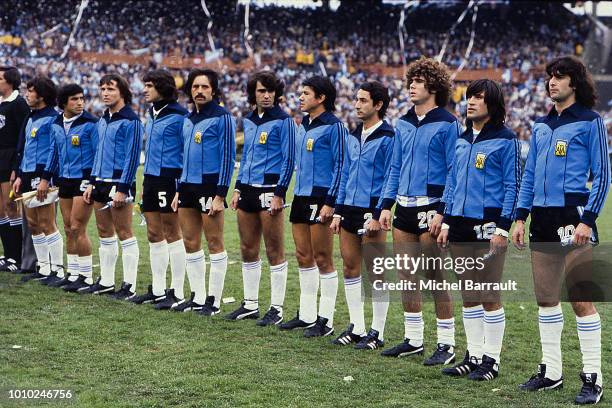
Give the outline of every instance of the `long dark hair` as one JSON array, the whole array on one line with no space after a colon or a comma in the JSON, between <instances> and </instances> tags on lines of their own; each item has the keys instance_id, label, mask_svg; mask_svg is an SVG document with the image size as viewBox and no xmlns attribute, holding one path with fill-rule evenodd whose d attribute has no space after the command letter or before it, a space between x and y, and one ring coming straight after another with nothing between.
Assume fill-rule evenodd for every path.
<instances>
[{"instance_id":1,"label":"long dark hair","mask_svg":"<svg viewBox=\"0 0 612 408\"><path fill-rule=\"evenodd\" d=\"M189 74L186 83L184 84L183 91L187 96L191 103L195 103L191 94L191 88L195 79L199 76L206 76L209 82L212 89L213 100L219 102L221 97L221 93L219 87L219 76L217 72L213 70L209 69L202 69L198 68L192 70Z\"/></svg>"},{"instance_id":2,"label":"long dark hair","mask_svg":"<svg viewBox=\"0 0 612 408\"><path fill-rule=\"evenodd\" d=\"M484 93L484 99L490 117L489 121L492 125L499 126L505 123L506 110L503 92L501 86L497 83L489 79L480 79L470 83L466 92L466 98L469 99L470 97ZM467 120L466 123L468 127L472 126L471 120Z\"/></svg>"},{"instance_id":3,"label":"long dark hair","mask_svg":"<svg viewBox=\"0 0 612 408\"><path fill-rule=\"evenodd\" d=\"M597 96L593 80L590 74L583 63L578 58L571 56L563 56L555 59L546 65L546 72L549 78L546 82L546 89L548 96L550 96L549 83L551 77L556 76L564 76L566 75L570 77L570 86L575 89L575 93L576 101L590 109L596 104Z\"/></svg>"},{"instance_id":4,"label":"long dark hair","mask_svg":"<svg viewBox=\"0 0 612 408\"><path fill-rule=\"evenodd\" d=\"M269 91L275 91L274 103L275 105L279 104L280 100L284 93L284 89L285 85L283 81L279 80L273 72L269 71L262 71L254 74L248 79L247 86L247 95L249 104L254 105L256 104L256 92L257 82L259 82Z\"/></svg>"},{"instance_id":5,"label":"long dark hair","mask_svg":"<svg viewBox=\"0 0 612 408\"><path fill-rule=\"evenodd\" d=\"M178 93L175 81L171 74L167 70L161 69L156 69L158 70L153 70L146 73L143 78L143 82L152 82L157 92L159 93L163 100L176 100L178 97Z\"/></svg>"}]
</instances>

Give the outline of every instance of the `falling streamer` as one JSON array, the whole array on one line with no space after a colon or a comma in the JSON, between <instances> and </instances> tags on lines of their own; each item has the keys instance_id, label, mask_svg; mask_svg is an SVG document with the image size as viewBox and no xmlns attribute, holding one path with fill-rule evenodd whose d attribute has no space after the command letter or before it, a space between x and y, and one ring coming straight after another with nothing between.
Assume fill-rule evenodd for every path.
<instances>
[{"instance_id":1,"label":"falling streamer","mask_svg":"<svg viewBox=\"0 0 612 408\"><path fill-rule=\"evenodd\" d=\"M478 1L474 6L473 14L472 19L472 29L469 42L463 59L460 65L455 72L451 75L451 80L454 80L457 74L462 71L467 64L469 56L470 56L474 42L475 38L476 26L477 17L478 13Z\"/></svg>"},{"instance_id":2,"label":"falling streamer","mask_svg":"<svg viewBox=\"0 0 612 408\"><path fill-rule=\"evenodd\" d=\"M244 20L245 27L243 35L244 39L244 44L250 59L254 58L253 57L253 51L249 43L249 30L250 8L250 1L246 2Z\"/></svg>"},{"instance_id":3,"label":"falling streamer","mask_svg":"<svg viewBox=\"0 0 612 408\"><path fill-rule=\"evenodd\" d=\"M419 4L419 0L407 0L402 10L400 15L400 19L398 25L398 32L402 64L405 72L406 66L405 46L404 39L404 33L405 29L404 25L406 13L409 9Z\"/></svg>"},{"instance_id":4,"label":"falling streamer","mask_svg":"<svg viewBox=\"0 0 612 408\"><path fill-rule=\"evenodd\" d=\"M462 13L457 20L446 33L446 36L442 46L439 54L436 58L437 62L442 62L443 57L445 53L449 40L451 35L453 35L456 28L462 22L466 16L468 12L475 4L475 0L470 0L467 7Z\"/></svg>"},{"instance_id":5,"label":"falling streamer","mask_svg":"<svg viewBox=\"0 0 612 408\"><path fill-rule=\"evenodd\" d=\"M87 7L89 0L82 0L80 5L78 11L72 30L66 43L61 54L60 59L64 59L66 57L71 46L74 41L74 38L78 29L78 26L80 22L84 9Z\"/></svg>"}]
</instances>

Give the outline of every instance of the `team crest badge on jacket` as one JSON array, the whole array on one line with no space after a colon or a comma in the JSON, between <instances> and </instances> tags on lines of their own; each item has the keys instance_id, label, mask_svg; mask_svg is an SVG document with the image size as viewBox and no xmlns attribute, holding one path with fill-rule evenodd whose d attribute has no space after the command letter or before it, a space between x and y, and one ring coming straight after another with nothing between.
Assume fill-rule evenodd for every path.
<instances>
[{"instance_id":1,"label":"team crest badge on jacket","mask_svg":"<svg viewBox=\"0 0 612 408\"><path fill-rule=\"evenodd\" d=\"M310 138L308 138L306 144L306 150L308 151L312 151L313 149L314 143L314 139Z\"/></svg>"},{"instance_id":2,"label":"team crest badge on jacket","mask_svg":"<svg viewBox=\"0 0 612 408\"><path fill-rule=\"evenodd\" d=\"M197 131L194 136L194 142L200 144L202 140L202 133L201 131Z\"/></svg>"},{"instance_id":3,"label":"team crest badge on jacket","mask_svg":"<svg viewBox=\"0 0 612 408\"><path fill-rule=\"evenodd\" d=\"M31 131L31 138L35 138L36 136L37 130L38 130L37 128L33 128Z\"/></svg>"},{"instance_id":4,"label":"team crest badge on jacket","mask_svg":"<svg viewBox=\"0 0 612 408\"><path fill-rule=\"evenodd\" d=\"M259 143L262 144L266 144L267 140L268 133L264 131L262 131L259 137Z\"/></svg>"},{"instance_id":5,"label":"team crest badge on jacket","mask_svg":"<svg viewBox=\"0 0 612 408\"><path fill-rule=\"evenodd\" d=\"M475 163L475 167L478 169L484 169L485 165L486 158L486 154L484 153L478 153L476 154Z\"/></svg>"},{"instance_id":6,"label":"team crest badge on jacket","mask_svg":"<svg viewBox=\"0 0 612 408\"><path fill-rule=\"evenodd\" d=\"M72 135L71 140L72 147L73 146L79 146L80 144L80 142L79 135L75 134L76 135Z\"/></svg>"},{"instance_id":7,"label":"team crest badge on jacket","mask_svg":"<svg viewBox=\"0 0 612 408\"><path fill-rule=\"evenodd\" d=\"M556 141L555 150L555 156L557 156L561 157L566 156L567 152L567 141L563 140L558 140Z\"/></svg>"}]
</instances>

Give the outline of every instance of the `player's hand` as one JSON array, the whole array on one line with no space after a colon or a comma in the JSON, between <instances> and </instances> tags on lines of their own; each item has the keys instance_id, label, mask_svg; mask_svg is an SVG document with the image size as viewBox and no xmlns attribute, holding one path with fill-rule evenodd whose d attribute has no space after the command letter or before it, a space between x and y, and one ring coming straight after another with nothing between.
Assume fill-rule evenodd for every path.
<instances>
[{"instance_id":1,"label":"player's hand","mask_svg":"<svg viewBox=\"0 0 612 408\"><path fill-rule=\"evenodd\" d=\"M276 215L282 212L283 211L284 199L281 197L274 195L271 201L269 214L272 216Z\"/></svg>"},{"instance_id":2,"label":"player's hand","mask_svg":"<svg viewBox=\"0 0 612 408\"><path fill-rule=\"evenodd\" d=\"M213 200L208 215L210 216L214 216L218 214L218 213L222 213L225 209L224 201L224 197L222 197L217 195Z\"/></svg>"},{"instance_id":3,"label":"player's hand","mask_svg":"<svg viewBox=\"0 0 612 408\"><path fill-rule=\"evenodd\" d=\"M93 189L93 185L89 184L86 189L83 193L83 199L86 204L92 204L91 197Z\"/></svg>"},{"instance_id":4,"label":"player's hand","mask_svg":"<svg viewBox=\"0 0 612 408\"><path fill-rule=\"evenodd\" d=\"M16 194L20 194L20 190L22 179L21 181L21 177L18 177L14 180L13 185L13 190L15 193Z\"/></svg>"},{"instance_id":5,"label":"player's hand","mask_svg":"<svg viewBox=\"0 0 612 408\"><path fill-rule=\"evenodd\" d=\"M437 237L441 230L441 228L443 221L444 216L441 214L437 213L433 218L431 222L429 229L430 234L433 238Z\"/></svg>"},{"instance_id":6,"label":"player's hand","mask_svg":"<svg viewBox=\"0 0 612 408\"><path fill-rule=\"evenodd\" d=\"M15 171L11 171L9 179L10 184L13 185L16 179L16 173Z\"/></svg>"},{"instance_id":7,"label":"player's hand","mask_svg":"<svg viewBox=\"0 0 612 408\"><path fill-rule=\"evenodd\" d=\"M380 230L381 232L381 225L379 221L373 218L365 225L365 227L367 236L369 237L373 237L377 235Z\"/></svg>"},{"instance_id":8,"label":"player's hand","mask_svg":"<svg viewBox=\"0 0 612 408\"><path fill-rule=\"evenodd\" d=\"M177 212L178 210L179 197L179 193L177 192L176 192L174 197L171 203L171 207L174 212Z\"/></svg>"},{"instance_id":9,"label":"player's hand","mask_svg":"<svg viewBox=\"0 0 612 408\"><path fill-rule=\"evenodd\" d=\"M440 233L438 235L437 240L437 244L440 249L444 250L448 248L448 236L449 230L447 229L441 229Z\"/></svg>"},{"instance_id":10,"label":"player's hand","mask_svg":"<svg viewBox=\"0 0 612 408\"><path fill-rule=\"evenodd\" d=\"M327 223L333 216L334 212L334 208L328 205L323 205L319 213L320 223L323 224Z\"/></svg>"},{"instance_id":11,"label":"player's hand","mask_svg":"<svg viewBox=\"0 0 612 408\"><path fill-rule=\"evenodd\" d=\"M521 250L525 249L525 242L524 238L525 234L525 222L521 220L517 220L512 234L512 241L514 245L517 249Z\"/></svg>"},{"instance_id":12,"label":"player's hand","mask_svg":"<svg viewBox=\"0 0 612 408\"><path fill-rule=\"evenodd\" d=\"M581 246L586 245L589 241L592 235L592 228L587 225L583 223L581 223L576 227L572 242L574 245Z\"/></svg>"},{"instance_id":13,"label":"player's hand","mask_svg":"<svg viewBox=\"0 0 612 408\"><path fill-rule=\"evenodd\" d=\"M338 234L340 233L340 229L341 217L337 216L335 217L333 217L332 221L329 227L333 232L334 234Z\"/></svg>"},{"instance_id":14,"label":"player's hand","mask_svg":"<svg viewBox=\"0 0 612 408\"><path fill-rule=\"evenodd\" d=\"M489 252L491 256L503 253L506 251L508 245L508 241L507 237L504 237L500 235L496 235L494 234L490 240L490 250Z\"/></svg>"},{"instance_id":15,"label":"player's hand","mask_svg":"<svg viewBox=\"0 0 612 408\"><path fill-rule=\"evenodd\" d=\"M379 218L379 221L383 230L387 231L391 230L391 224L392 214L390 210L382 210L381 214Z\"/></svg>"},{"instance_id":16,"label":"player's hand","mask_svg":"<svg viewBox=\"0 0 612 408\"><path fill-rule=\"evenodd\" d=\"M49 183L48 180L42 179L41 180L37 188L37 193L36 197L39 202L43 202L47 197L49 187Z\"/></svg>"},{"instance_id":17,"label":"player's hand","mask_svg":"<svg viewBox=\"0 0 612 408\"><path fill-rule=\"evenodd\" d=\"M115 208L119 208L123 207L126 203L125 203L127 196L126 194L118 191L114 194L113 198L113 202L112 206Z\"/></svg>"},{"instance_id":18,"label":"player's hand","mask_svg":"<svg viewBox=\"0 0 612 408\"><path fill-rule=\"evenodd\" d=\"M238 202L240 198L240 192L236 191L234 191L230 202L230 208L233 210L237 210L238 208Z\"/></svg>"}]
</instances>

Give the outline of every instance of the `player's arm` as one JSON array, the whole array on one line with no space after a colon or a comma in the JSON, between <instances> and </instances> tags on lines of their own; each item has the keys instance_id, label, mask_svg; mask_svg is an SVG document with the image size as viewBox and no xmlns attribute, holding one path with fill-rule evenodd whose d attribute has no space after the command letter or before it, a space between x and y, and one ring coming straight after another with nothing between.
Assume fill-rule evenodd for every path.
<instances>
[{"instance_id":1,"label":"player's arm","mask_svg":"<svg viewBox=\"0 0 612 408\"><path fill-rule=\"evenodd\" d=\"M291 117L290 117L283 120L281 128L281 143L282 161L280 175L278 183L275 189L275 196L282 198L284 200L290 182L293 174L295 163L295 146L296 128L295 123Z\"/></svg>"},{"instance_id":2,"label":"player's arm","mask_svg":"<svg viewBox=\"0 0 612 408\"><path fill-rule=\"evenodd\" d=\"M125 150L126 158L119 183L116 190L127 195L129 189L135 179L137 170L139 165L141 148L144 130L142 123L138 120L134 120L127 123L125 130L126 134L125 143Z\"/></svg>"},{"instance_id":3,"label":"player's arm","mask_svg":"<svg viewBox=\"0 0 612 408\"><path fill-rule=\"evenodd\" d=\"M456 142L461 132L460 126L458 120L449 125L447 131L444 135L443 144L442 146L444 151L445 157L446 170L445 187L449 184L453 163L455 158ZM434 217L431 223L430 230L431 235L435 237L440 233L443 221L446 204L449 200L449 196L453 193L445 188L435 216Z\"/></svg>"},{"instance_id":4,"label":"player's arm","mask_svg":"<svg viewBox=\"0 0 612 408\"><path fill-rule=\"evenodd\" d=\"M512 241L518 249L525 249L525 222L532 208L534 196L534 183L537 155L536 133L534 128L531 137L530 146L521 181L518 195L517 208L515 214L515 226L512 235Z\"/></svg>"},{"instance_id":5,"label":"player's arm","mask_svg":"<svg viewBox=\"0 0 612 408\"><path fill-rule=\"evenodd\" d=\"M503 168L503 176L504 196L501 215L497 224L497 228L503 230L507 233L510 229L513 220L515 216L518 194L521 180L520 147L517 139L508 140L503 150L501 161Z\"/></svg>"},{"instance_id":6,"label":"player's arm","mask_svg":"<svg viewBox=\"0 0 612 408\"><path fill-rule=\"evenodd\" d=\"M58 173L59 165L59 152L56 141L55 137L55 133L52 126L50 126L50 144L49 153L43 174L40 182L37 189L37 197L39 201L44 201L48 192L49 182L52 179L53 175Z\"/></svg>"},{"instance_id":7,"label":"player's arm","mask_svg":"<svg viewBox=\"0 0 612 408\"><path fill-rule=\"evenodd\" d=\"M219 178L216 194L224 199L228 191L232 176L235 162L235 120L228 114L227 114L220 117L218 122L219 140L220 165Z\"/></svg>"},{"instance_id":8,"label":"player's arm","mask_svg":"<svg viewBox=\"0 0 612 408\"><path fill-rule=\"evenodd\" d=\"M334 124L330 133L330 143L333 163L331 184L325 200L325 205L331 207L335 205L336 200L339 190L342 174L343 165L345 157L345 151L346 139L348 135L347 129L340 123Z\"/></svg>"},{"instance_id":9,"label":"player's arm","mask_svg":"<svg viewBox=\"0 0 612 408\"><path fill-rule=\"evenodd\" d=\"M611 179L609 159L607 149L607 132L602 119L599 117L592 121L589 138L590 170L593 176L592 187L589 195L589 199L583 215L581 222L593 228L598 215L603 208L606 198L610 188Z\"/></svg>"}]
</instances>

